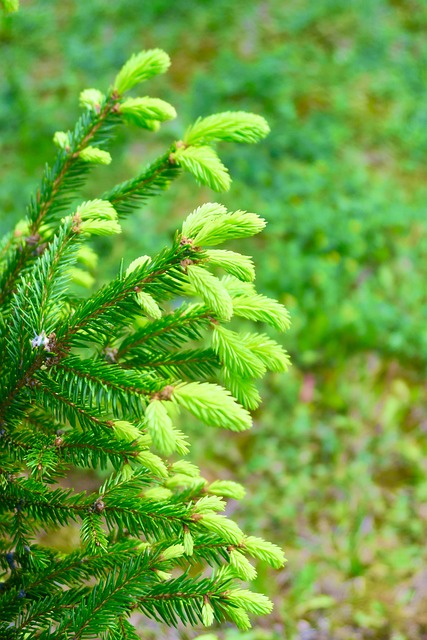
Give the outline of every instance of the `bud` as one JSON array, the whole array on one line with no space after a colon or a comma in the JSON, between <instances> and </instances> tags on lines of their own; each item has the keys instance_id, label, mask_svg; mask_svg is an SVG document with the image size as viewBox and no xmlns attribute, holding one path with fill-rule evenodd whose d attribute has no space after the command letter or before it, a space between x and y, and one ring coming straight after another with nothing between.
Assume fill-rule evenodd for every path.
<instances>
[{"instance_id":1,"label":"bud","mask_svg":"<svg viewBox=\"0 0 427 640\"><path fill-rule=\"evenodd\" d=\"M202 620L204 627L208 627L212 625L214 621L214 611L211 605L207 599L206 599L202 607Z\"/></svg>"},{"instance_id":2,"label":"bud","mask_svg":"<svg viewBox=\"0 0 427 640\"><path fill-rule=\"evenodd\" d=\"M182 557L184 554L184 546L180 544L176 544L169 547L161 552L160 559L162 561L166 561Z\"/></svg>"},{"instance_id":3,"label":"bud","mask_svg":"<svg viewBox=\"0 0 427 640\"><path fill-rule=\"evenodd\" d=\"M171 488L183 488L187 490L190 489L193 491L198 492L204 487L207 482L205 479L200 477L196 478L192 478L187 475L181 474L176 474L171 477L166 481L166 485Z\"/></svg>"},{"instance_id":4,"label":"bud","mask_svg":"<svg viewBox=\"0 0 427 640\"><path fill-rule=\"evenodd\" d=\"M144 492L144 497L151 500L158 501L164 501L169 499L173 495L171 491L164 487L155 487L150 489L149 489Z\"/></svg>"},{"instance_id":5,"label":"bud","mask_svg":"<svg viewBox=\"0 0 427 640\"><path fill-rule=\"evenodd\" d=\"M133 260L129 266L126 271L126 277L128 277L134 270L138 268L146 265L150 263L151 261L151 257L147 255L143 255Z\"/></svg>"},{"instance_id":6,"label":"bud","mask_svg":"<svg viewBox=\"0 0 427 640\"><path fill-rule=\"evenodd\" d=\"M143 451L136 456L136 460L143 466L147 468L150 472L157 476L166 478L168 474L166 466L162 460L158 456L154 454L149 451Z\"/></svg>"},{"instance_id":7,"label":"bud","mask_svg":"<svg viewBox=\"0 0 427 640\"><path fill-rule=\"evenodd\" d=\"M78 214L82 220L96 219L101 220L117 220L117 213L112 204L108 201L97 199L84 202L77 207L76 214Z\"/></svg>"},{"instance_id":8,"label":"bud","mask_svg":"<svg viewBox=\"0 0 427 640\"><path fill-rule=\"evenodd\" d=\"M222 363L230 370L245 378L262 377L266 371L264 363L248 348L244 344L239 334L220 325L215 325L212 335L212 347Z\"/></svg>"},{"instance_id":9,"label":"bud","mask_svg":"<svg viewBox=\"0 0 427 640\"><path fill-rule=\"evenodd\" d=\"M105 99L105 95L97 89L86 89L81 92L79 98L79 103L81 107L85 108L99 112L101 105Z\"/></svg>"},{"instance_id":10,"label":"bud","mask_svg":"<svg viewBox=\"0 0 427 640\"><path fill-rule=\"evenodd\" d=\"M160 308L154 298L150 295L142 291L138 291L136 295L136 300L138 304L149 317L153 319L159 319L163 316Z\"/></svg>"},{"instance_id":11,"label":"bud","mask_svg":"<svg viewBox=\"0 0 427 640\"><path fill-rule=\"evenodd\" d=\"M183 537L183 543L184 551L187 556L192 556L193 554L194 545L193 538L190 531L187 526L186 528L185 526Z\"/></svg>"},{"instance_id":12,"label":"bud","mask_svg":"<svg viewBox=\"0 0 427 640\"><path fill-rule=\"evenodd\" d=\"M132 478L134 474L134 470L131 465L128 463L121 468L120 475L122 481L124 482L128 481Z\"/></svg>"},{"instance_id":13,"label":"bud","mask_svg":"<svg viewBox=\"0 0 427 640\"><path fill-rule=\"evenodd\" d=\"M281 304L275 300L267 297L261 294L252 293L247 295L237 296L233 299L233 308L235 315L252 320L269 324L280 331L286 331L290 326L290 315L286 308Z\"/></svg>"},{"instance_id":14,"label":"bud","mask_svg":"<svg viewBox=\"0 0 427 640\"><path fill-rule=\"evenodd\" d=\"M173 106L166 102L156 98L145 97L143 98L129 98L120 104L120 112L126 120L139 126L146 127L147 121L158 121L162 122L176 117L176 112Z\"/></svg>"},{"instance_id":15,"label":"bud","mask_svg":"<svg viewBox=\"0 0 427 640\"><path fill-rule=\"evenodd\" d=\"M242 485L238 483L233 481L221 480L217 480L212 483L209 487L208 492L213 495L226 497L238 500L242 499L246 493L245 489Z\"/></svg>"},{"instance_id":16,"label":"bud","mask_svg":"<svg viewBox=\"0 0 427 640\"><path fill-rule=\"evenodd\" d=\"M199 514L206 513L214 513L218 511L224 511L226 504L221 497L215 496L204 496L197 501L195 505L195 512Z\"/></svg>"},{"instance_id":17,"label":"bud","mask_svg":"<svg viewBox=\"0 0 427 640\"><path fill-rule=\"evenodd\" d=\"M246 557L239 551L232 549L230 552L230 564L234 571L235 575L243 580L253 580L257 577L257 572Z\"/></svg>"},{"instance_id":18,"label":"bud","mask_svg":"<svg viewBox=\"0 0 427 640\"><path fill-rule=\"evenodd\" d=\"M190 450L188 442L188 436L183 433L183 432L179 430L174 428L175 444L175 449L178 454L183 456L188 454Z\"/></svg>"},{"instance_id":19,"label":"bud","mask_svg":"<svg viewBox=\"0 0 427 640\"><path fill-rule=\"evenodd\" d=\"M235 623L238 628L243 631L250 630L252 627L248 616L246 612L242 608L238 607L231 607L227 609L227 615L230 620Z\"/></svg>"},{"instance_id":20,"label":"bud","mask_svg":"<svg viewBox=\"0 0 427 640\"><path fill-rule=\"evenodd\" d=\"M121 421L114 421L113 431L118 439L130 442L138 441L142 435L140 431L136 426L129 422L119 420Z\"/></svg>"},{"instance_id":21,"label":"bud","mask_svg":"<svg viewBox=\"0 0 427 640\"><path fill-rule=\"evenodd\" d=\"M253 379L240 377L233 371L231 373L227 367L223 366L221 371L224 383L225 386L244 408L251 410L257 409L261 402L261 398L256 384Z\"/></svg>"},{"instance_id":22,"label":"bud","mask_svg":"<svg viewBox=\"0 0 427 640\"><path fill-rule=\"evenodd\" d=\"M141 124L140 122L139 126L153 132L157 132L160 128L161 124L158 120L149 120L147 119L143 124L141 120Z\"/></svg>"},{"instance_id":23,"label":"bud","mask_svg":"<svg viewBox=\"0 0 427 640\"><path fill-rule=\"evenodd\" d=\"M202 526L216 534L231 544L240 544L244 537L243 533L235 522L222 515L207 513L197 520L197 524Z\"/></svg>"},{"instance_id":24,"label":"bud","mask_svg":"<svg viewBox=\"0 0 427 640\"><path fill-rule=\"evenodd\" d=\"M126 62L116 77L114 84L114 88L120 96L138 84L154 76L165 72L170 67L170 58L165 52L159 49L148 50L132 55L130 59Z\"/></svg>"},{"instance_id":25,"label":"bud","mask_svg":"<svg viewBox=\"0 0 427 640\"><path fill-rule=\"evenodd\" d=\"M190 147L183 146L179 148L171 155L171 159L185 170L193 175L199 184L206 185L215 191L220 192L224 192L230 190L231 180L228 170L221 161L216 152L210 146Z\"/></svg>"},{"instance_id":26,"label":"bud","mask_svg":"<svg viewBox=\"0 0 427 640\"><path fill-rule=\"evenodd\" d=\"M209 220L216 217L225 215L227 213L227 209L222 204L216 203L206 203L195 209L188 217L187 217L182 226L182 235L189 238L194 238L204 227Z\"/></svg>"},{"instance_id":27,"label":"bud","mask_svg":"<svg viewBox=\"0 0 427 640\"><path fill-rule=\"evenodd\" d=\"M164 571L159 570L155 570L155 573L160 580L164 581L169 580L172 576L172 574Z\"/></svg>"},{"instance_id":28,"label":"bud","mask_svg":"<svg viewBox=\"0 0 427 640\"><path fill-rule=\"evenodd\" d=\"M207 250L206 254L209 260L209 264L220 267L232 275L241 280L250 282L254 280L255 276L255 270L254 265L250 257L232 251L224 250Z\"/></svg>"},{"instance_id":29,"label":"bud","mask_svg":"<svg viewBox=\"0 0 427 640\"><path fill-rule=\"evenodd\" d=\"M242 341L246 347L250 349L265 365L269 370L279 372L287 370L291 364L290 358L287 352L276 342L264 334L249 333L242 336L241 335Z\"/></svg>"},{"instance_id":30,"label":"bud","mask_svg":"<svg viewBox=\"0 0 427 640\"><path fill-rule=\"evenodd\" d=\"M231 319L233 312L233 306L231 298L227 291L222 284L221 281L204 268L196 265L189 265L187 268L187 274L189 282L196 292L204 301L207 307L214 312L220 320L227 321Z\"/></svg>"},{"instance_id":31,"label":"bud","mask_svg":"<svg viewBox=\"0 0 427 640\"><path fill-rule=\"evenodd\" d=\"M77 260L85 266L92 270L95 270L98 260L98 256L94 250L90 247L85 244L78 248L77 256Z\"/></svg>"},{"instance_id":32,"label":"bud","mask_svg":"<svg viewBox=\"0 0 427 640\"><path fill-rule=\"evenodd\" d=\"M146 426L156 448L164 455L169 455L176 449L176 438L172 423L164 403L154 398L148 405L145 412Z\"/></svg>"},{"instance_id":33,"label":"bud","mask_svg":"<svg viewBox=\"0 0 427 640\"><path fill-rule=\"evenodd\" d=\"M79 153L79 157L82 161L94 164L110 165L112 158L108 152L95 147L88 146Z\"/></svg>"},{"instance_id":34,"label":"bud","mask_svg":"<svg viewBox=\"0 0 427 640\"><path fill-rule=\"evenodd\" d=\"M118 222L114 220L88 220L82 222L79 226L79 231L82 233L86 233L90 234L95 235L107 236L116 234L121 233L122 230Z\"/></svg>"},{"instance_id":35,"label":"bud","mask_svg":"<svg viewBox=\"0 0 427 640\"><path fill-rule=\"evenodd\" d=\"M179 460L172 465L172 469L174 473L183 474L194 478L200 476L200 469L196 465L184 460Z\"/></svg>"},{"instance_id":36,"label":"bud","mask_svg":"<svg viewBox=\"0 0 427 640\"><path fill-rule=\"evenodd\" d=\"M258 615L265 615L271 612L273 607L272 603L265 595L247 590L241 589L237 589L227 594L227 600L231 602L245 610Z\"/></svg>"},{"instance_id":37,"label":"bud","mask_svg":"<svg viewBox=\"0 0 427 640\"><path fill-rule=\"evenodd\" d=\"M181 383L175 386L174 392L172 400L180 406L185 408L197 418L208 425L223 428L227 428L234 431L243 431L252 427L252 419L249 413L240 405L236 401L225 388L209 383L204 383L192 382L190 383Z\"/></svg>"},{"instance_id":38,"label":"bud","mask_svg":"<svg viewBox=\"0 0 427 640\"><path fill-rule=\"evenodd\" d=\"M242 111L226 112L215 114L204 118L200 118L187 130L184 141L188 144L193 145L197 145L221 141L244 143L256 143L267 135L270 130L269 126L265 119L259 115Z\"/></svg>"},{"instance_id":39,"label":"bud","mask_svg":"<svg viewBox=\"0 0 427 640\"><path fill-rule=\"evenodd\" d=\"M285 564L286 559L282 550L278 546L263 539L253 536L249 536L244 538L243 545L247 552L252 556L266 562L276 569L280 569Z\"/></svg>"},{"instance_id":40,"label":"bud","mask_svg":"<svg viewBox=\"0 0 427 640\"><path fill-rule=\"evenodd\" d=\"M95 279L91 274L84 270L76 267L72 267L68 269L68 274L72 282L76 284L85 288L89 289L94 285Z\"/></svg>"},{"instance_id":41,"label":"bud","mask_svg":"<svg viewBox=\"0 0 427 640\"><path fill-rule=\"evenodd\" d=\"M53 141L56 146L60 148L65 149L69 148L70 141L67 133L62 131L56 131L53 137Z\"/></svg>"},{"instance_id":42,"label":"bud","mask_svg":"<svg viewBox=\"0 0 427 640\"><path fill-rule=\"evenodd\" d=\"M22 219L18 221L19 222L15 225L14 232L14 237L18 237L29 234L29 227L28 222L26 219Z\"/></svg>"},{"instance_id":43,"label":"bud","mask_svg":"<svg viewBox=\"0 0 427 640\"><path fill-rule=\"evenodd\" d=\"M196 245L203 246L212 246L220 244L226 241L240 238L249 237L260 233L266 224L265 220L255 213L238 210L239 211L229 212L223 215L211 217L193 238Z\"/></svg>"}]
</instances>

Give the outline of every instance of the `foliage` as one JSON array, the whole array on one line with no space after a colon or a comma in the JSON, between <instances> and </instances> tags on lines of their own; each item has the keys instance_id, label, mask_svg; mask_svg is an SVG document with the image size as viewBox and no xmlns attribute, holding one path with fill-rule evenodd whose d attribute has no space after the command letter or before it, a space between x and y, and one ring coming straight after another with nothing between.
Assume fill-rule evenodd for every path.
<instances>
[{"instance_id":1,"label":"foliage","mask_svg":"<svg viewBox=\"0 0 427 640\"><path fill-rule=\"evenodd\" d=\"M255 417L258 428L243 434L200 432L200 426L185 419L185 431L194 430L192 460L202 465L205 477L214 478L220 472L241 480L249 489L246 502L235 514L244 529L286 545L290 561L277 579L261 569L254 584L259 591L276 589L274 615L241 637L246 639L307 638L417 639L426 633L425 542L425 389L426 335L425 128L426 5L419 0L308 1L182 2L119 0L112 5L98 0L61 3L28 1L25 11L4 19L1 29L5 82L1 84L0 119L5 122L0 162L9 179L0 183L1 223L4 230L21 218L27 192L34 187L56 126L65 130L77 109L75 96L80 86L109 86L111 68L123 64L132 41L144 48L161 45L173 58L171 82L153 79L160 96L179 107L178 119L166 123L145 143L136 140L132 128L121 128L112 147L113 164L95 169L96 180L84 186L84 199L91 199L144 168L199 115L247 109L266 115L272 132L257 148L221 144L221 160L233 174L233 189L220 197L230 211L241 207L260 212L268 222L265 233L226 247L257 258L257 288L290 308L293 322L285 342L295 364L285 379L279 372L269 376ZM183 175L162 198L149 200L137 194L121 208L134 211L113 241L97 239L103 267L96 272L99 283L113 276L121 256L155 252L171 238L182 212L215 198L207 188L195 192L192 177ZM242 380L232 393L255 408L260 402L258 390ZM247 330L244 319L232 328L243 335ZM228 629L227 640L238 636Z\"/></svg>"},{"instance_id":2,"label":"foliage","mask_svg":"<svg viewBox=\"0 0 427 640\"><path fill-rule=\"evenodd\" d=\"M69 289L78 258L93 236L114 236L121 233L118 210L123 216L136 193L139 201L168 186L177 165L187 168L178 153L203 148L197 144L223 140L256 142L269 132L264 119L243 112L222 114L196 122L186 142L177 142L141 176L114 187L108 194L71 207L93 165L109 165L113 158L105 148L123 120L149 130L157 129L151 125L175 116L175 110L163 100L125 98L124 93L169 67L169 57L158 48L134 55L126 62L106 96L93 89L83 91L80 102L85 110L72 131L54 134L58 151L53 166L47 166L39 189L30 202L26 219L5 238L1 275L0 464L0 563L1 567L0 622L1 638L137 638L129 619L136 612L170 626L231 621L244 630L252 628L248 614L264 615L272 611L272 602L263 594L241 588L237 580L252 580L257 574L247 555L280 568L285 563L281 548L260 538L245 535L235 522L223 514L227 498L241 499L245 492L239 484L225 480L208 483L196 466L182 459L189 451L189 440L174 424L177 411L183 409L206 425L241 432L252 427L252 416L217 380L226 366L229 384L237 383L234 370L250 385L270 368L270 352L281 348L271 340L264 358L262 334L247 333L244 354L235 347L237 339L220 324L239 314L287 329L287 311L278 303L258 294L250 282L254 277L252 262L236 253L216 253L212 265L206 247L257 234L266 222L254 213L227 211L222 205L211 203L192 212L167 248L156 255L136 258L111 281L90 295L78 296ZM41 533L64 529L74 522L80 523L80 545L65 554L39 540ZM79 492L63 485L71 482L70 469L107 470L99 490ZM210 271L222 266L221 255L225 255L225 269L238 275L219 278ZM208 183L223 188L218 178L222 170L211 164ZM287 369L286 357L274 361L272 369ZM216 351L214 334L222 329L221 348ZM202 183L206 178L191 170ZM255 314L246 311L250 302Z\"/></svg>"}]
</instances>

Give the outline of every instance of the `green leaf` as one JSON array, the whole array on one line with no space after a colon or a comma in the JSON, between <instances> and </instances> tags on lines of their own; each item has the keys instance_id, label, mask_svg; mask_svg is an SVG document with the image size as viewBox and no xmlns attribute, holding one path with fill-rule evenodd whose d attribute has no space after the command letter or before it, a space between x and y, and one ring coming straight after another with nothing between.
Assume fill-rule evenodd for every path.
<instances>
[{"instance_id":1,"label":"green leaf","mask_svg":"<svg viewBox=\"0 0 427 640\"><path fill-rule=\"evenodd\" d=\"M212 345L215 352L229 371L235 372L242 377L262 377L266 371L265 366L261 360L243 343L239 334L220 325L214 325L212 336Z\"/></svg>"},{"instance_id":2,"label":"green leaf","mask_svg":"<svg viewBox=\"0 0 427 640\"><path fill-rule=\"evenodd\" d=\"M249 536L244 538L244 547L248 553L254 557L266 562L276 569L283 567L286 561L283 551L276 545L261 538L253 536Z\"/></svg>"},{"instance_id":3,"label":"green leaf","mask_svg":"<svg viewBox=\"0 0 427 640\"><path fill-rule=\"evenodd\" d=\"M227 367L222 367L221 373L223 378L224 384L230 391L233 396L247 409L254 410L261 404L261 397L255 382L251 379L238 376L234 371L229 371Z\"/></svg>"},{"instance_id":4,"label":"green leaf","mask_svg":"<svg viewBox=\"0 0 427 640\"><path fill-rule=\"evenodd\" d=\"M231 607L227 609L227 615L231 621L235 623L240 630L245 631L250 630L252 627L248 616L246 612L242 608L238 607Z\"/></svg>"},{"instance_id":5,"label":"green leaf","mask_svg":"<svg viewBox=\"0 0 427 640\"><path fill-rule=\"evenodd\" d=\"M156 455L149 451L143 451L137 454L135 459L143 466L147 468L152 473L156 476L166 478L168 475L167 469L165 464L160 457Z\"/></svg>"},{"instance_id":6,"label":"green leaf","mask_svg":"<svg viewBox=\"0 0 427 640\"><path fill-rule=\"evenodd\" d=\"M174 387L172 400L187 410L200 420L208 425L227 428L233 431L243 431L252 427L252 420L250 414L242 407L236 401L226 389L217 385L208 383L182 383Z\"/></svg>"},{"instance_id":7,"label":"green leaf","mask_svg":"<svg viewBox=\"0 0 427 640\"><path fill-rule=\"evenodd\" d=\"M203 226L193 238L195 244L199 246L210 246L220 244L228 240L252 236L262 231L266 224L265 220L256 214L243 211L236 211L219 215L213 215L208 218Z\"/></svg>"},{"instance_id":8,"label":"green leaf","mask_svg":"<svg viewBox=\"0 0 427 640\"><path fill-rule=\"evenodd\" d=\"M209 260L210 265L221 267L226 271L237 278L244 281L253 281L255 277L255 270L252 258L235 252L224 250L207 250L206 254Z\"/></svg>"},{"instance_id":9,"label":"green leaf","mask_svg":"<svg viewBox=\"0 0 427 640\"><path fill-rule=\"evenodd\" d=\"M264 334L248 333L241 336L243 344L255 354L265 365L270 371L279 372L287 370L292 363L288 354L281 345Z\"/></svg>"},{"instance_id":10,"label":"green leaf","mask_svg":"<svg viewBox=\"0 0 427 640\"><path fill-rule=\"evenodd\" d=\"M77 219L86 220L117 220L117 213L112 205L109 201L98 199L88 201L84 202L77 207L73 222L76 223Z\"/></svg>"},{"instance_id":11,"label":"green leaf","mask_svg":"<svg viewBox=\"0 0 427 640\"><path fill-rule=\"evenodd\" d=\"M69 148L70 141L68 133L61 131L56 131L53 137L53 141L56 146L62 149L67 149L68 146Z\"/></svg>"},{"instance_id":12,"label":"green leaf","mask_svg":"<svg viewBox=\"0 0 427 640\"><path fill-rule=\"evenodd\" d=\"M150 318L157 319L161 318L162 314L161 310L155 299L149 294L139 290L136 294L136 300L138 304L142 309Z\"/></svg>"},{"instance_id":13,"label":"green leaf","mask_svg":"<svg viewBox=\"0 0 427 640\"><path fill-rule=\"evenodd\" d=\"M146 426L156 448L164 455L169 455L175 451L177 438L173 425L166 408L165 403L160 400L154 399L148 404L145 415Z\"/></svg>"},{"instance_id":14,"label":"green leaf","mask_svg":"<svg viewBox=\"0 0 427 640\"><path fill-rule=\"evenodd\" d=\"M236 142L241 143L255 143L267 136L270 131L268 124L264 118L255 114L242 111L226 112L216 114L203 118L199 118L187 131L184 138L185 142L190 145L197 145L220 141Z\"/></svg>"},{"instance_id":15,"label":"green leaf","mask_svg":"<svg viewBox=\"0 0 427 640\"><path fill-rule=\"evenodd\" d=\"M187 275L189 282L196 292L204 301L206 305L220 320L227 321L231 319L232 314L233 304L230 296L226 289L222 285L220 280L211 274L208 270L196 265L189 265L187 268Z\"/></svg>"},{"instance_id":16,"label":"green leaf","mask_svg":"<svg viewBox=\"0 0 427 640\"><path fill-rule=\"evenodd\" d=\"M193 175L200 184L208 186L213 190L219 192L229 191L231 183L231 179L227 169L222 163L215 151L211 147L205 146L197 147L180 148L172 155L172 159L185 170Z\"/></svg>"},{"instance_id":17,"label":"green leaf","mask_svg":"<svg viewBox=\"0 0 427 640\"><path fill-rule=\"evenodd\" d=\"M141 431L134 425L128 421L124 420L115 420L113 426L113 430L118 439L123 440L127 442L137 442L141 439L142 435Z\"/></svg>"},{"instance_id":18,"label":"green leaf","mask_svg":"<svg viewBox=\"0 0 427 640\"><path fill-rule=\"evenodd\" d=\"M100 91L96 89L90 88L82 91L79 97L79 102L80 106L94 111L99 113L101 106L105 100L105 95Z\"/></svg>"},{"instance_id":19,"label":"green leaf","mask_svg":"<svg viewBox=\"0 0 427 640\"><path fill-rule=\"evenodd\" d=\"M166 72L170 65L170 58L165 52L159 49L144 50L137 54L133 54L130 58L124 65L117 76L114 82L114 89L121 95L140 83L156 75Z\"/></svg>"},{"instance_id":20,"label":"green leaf","mask_svg":"<svg viewBox=\"0 0 427 640\"><path fill-rule=\"evenodd\" d=\"M217 534L227 542L234 544L240 544L243 539L243 534L242 532L236 523L225 516L211 513L203 513L197 521L198 524Z\"/></svg>"},{"instance_id":21,"label":"green leaf","mask_svg":"<svg viewBox=\"0 0 427 640\"><path fill-rule=\"evenodd\" d=\"M209 603L208 601L205 601L202 607L202 620L204 627L208 627L212 625L214 621L214 611L212 607Z\"/></svg>"},{"instance_id":22,"label":"green leaf","mask_svg":"<svg viewBox=\"0 0 427 640\"><path fill-rule=\"evenodd\" d=\"M92 146L88 146L81 151L80 150L79 156L80 160L88 163L105 165L109 165L112 160L110 153L104 150Z\"/></svg>"},{"instance_id":23,"label":"green leaf","mask_svg":"<svg viewBox=\"0 0 427 640\"><path fill-rule=\"evenodd\" d=\"M219 496L228 497L236 500L240 500L244 498L246 491L242 485L236 482L228 480L216 480L210 484L208 489L208 493Z\"/></svg>"},{"instance_id":24,"label":"green leaf","mask_svg":"<svg viewBox=\"0 0 427 640\"><path fill-rule=\"evenodd\" d=\"M103 197L111 201L121 216L125 216L134 210L138 208L151 197L159 194L168 189L172 181L181 173L181 169L170 161L170 151L168 151L150 165L143 171L134 177L113 187L109 192L105 193Z\"/></svg>"},{"instance_id":25,"label":"green leaf","mask_svg":"<svg viewBox=\"0 0 427 640\"><path fill-rule=\"evenodd\" d=\"M194 238L203 228L206 223L212 218L224 215L228 212L224 205L217 203L206 203L195 209L191 214L189 214L183 223L182 228L182 235L187 238Z\"/></svg>"},{"instance_id":26,"label":"green leaf","mask_svg":"<svg viewBox=\"0 0 427 640\"><path fill-rule=\"evenodd\" d=\"M233 309L235 315L257 321L264 322L271 325L281 331L286 331L290 326L290 318L289 313L286 308L275 300L267 297L261 294L252 294L250 295L240 295L233 298Z\"/></svg>"},{"instance_id":27,"label":"green leaf","mask_svg":"<svg viewBox=\"0 0 427 640\"><path fill-rule=\"evenodd\" d=\"M249 591L250 590L237 589L227 594L227 600L235 604L245 610L258 615L264 615L270 613L273 608L273 604L265 595Z\"/></svg>"},{"instance_id":28,"label":"green leaf","mask_svg":"<svg viewBox=\"0 0 427 640\"><path fill-rule=\"evenodd\" d=\"M124 116L125 120L137 125L144 126L147 120L154 120L162 122L176 117L176 111L170 104L157 98L143 97L145 98L129 98L120 104L120 113Z\"/></svg>"},{"instance_id":29,"label":"green leaf","mask_svg":"<svg viewBox=\"0 0 427 640\"><path fill-rule=\"evenodd\" d=\"M233 548L230 552L230 564L236 576L246 581L250 581L256 579L257 573L255 569L243 554L239 551Z\"/></svg>"}]
</instances>

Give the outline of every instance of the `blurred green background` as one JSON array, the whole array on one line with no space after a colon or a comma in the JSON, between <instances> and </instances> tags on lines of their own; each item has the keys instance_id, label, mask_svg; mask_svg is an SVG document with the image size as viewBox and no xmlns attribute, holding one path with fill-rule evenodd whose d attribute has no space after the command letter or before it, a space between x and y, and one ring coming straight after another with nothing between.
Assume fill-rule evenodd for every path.
<instances>
[{"instance_id":1,"label":"blurred green background","mask_svg":"<svg viewBox=\"0 0 427 640\"><path fill-rule=\"evenodd\" d=\"M163 198L155 199L128 221L120 239L101 243L102 259L98 282L115 273L120 262L163 247L185 214L204 201L219 200L231 208L254 210L268 219L267 232L238 246L256 258L258 289L281 300L292 311L293 327L283 340L295 363L289 375L270 375L264 385L264 403L255 415L256 427L250 434L220 435L192 427L193 457L208 477L230 477L245 483L249 494L234 514L249 533L263 535L285 547L290 562L281 573L261 570L255 586L275 597L275 612L247 634L224 630L220 638L254 640L409 640L427 637L427 422L425 373L427 361L427 236L426 232L427 82L427 3L423 0L180 0L114 0L26 1L17 15L0 18L0 117L1 137L0 228L2 232L23 216L28 195L35 188L45 162L53 158L52 134L57 130L71 128L78 115L78 93L85 87L107 88L119 67L133 51L160 46L172 56L171 72L144 87L144 91L173 102L179 118L153 135L133 129L121 133L113 149L113 165L98 169L83 196L96 197L115 182L132 176L180 136L194 118L221 110L240 109L258 112L269 120L272 135L256 147L224 146L220 152L234 179L231 192L218 196L183 176ZM193 638L195 633L161 631L161 638Z\"/></svg>"}]
</instances>

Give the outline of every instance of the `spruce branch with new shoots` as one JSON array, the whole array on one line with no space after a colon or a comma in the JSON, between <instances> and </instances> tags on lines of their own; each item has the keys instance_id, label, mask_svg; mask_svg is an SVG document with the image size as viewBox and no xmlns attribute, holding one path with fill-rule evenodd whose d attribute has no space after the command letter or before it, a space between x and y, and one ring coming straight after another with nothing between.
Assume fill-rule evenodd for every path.
<instances>
[{"instance_id":1,"label":"spruce branch with new shoots","mask_svg":"<svg viewBox=\"0 0 427 640\"><path fill-rule=\"evenodd\" d=\"M158 48L131 56L106 93L90 87L79 95L83 113L71 131L55 133L56 158L46 168L36 194L30 199L27 215L6 240L1 264L0 323L0 563L1 567L0 636L5 639L50 638L137 638L129 619L134 612L166 624L211 625L230 621L242 629L250 628L250 617L268 614L273 606L265 595L247 590L241 582L254 580L258 560L280 569L285 558L276 545L246 534L224 513L227 499L242 499L246 491L236 482L219 480L209 483L196 466L185 459L191 444L185 432L186 417L191 414L204 426L241 432L253 426L250 412L261 402L255 382L269 371L285 371L289 363L285 350L266 333L265 324L283 332L290 325L286 308L254 289L255 268L251 257L217 246L262 232L266 222L254 212L228 211L221 203L207 203L188 214L170 245L152 256L134 256L118 269L117 277L93 293L78 297L72 283L92 287L96 256L90 241L96 235L113 237L121 232L121 219L167 188L185 171L216 191L229 190L231 179L215 148L224 142L256 143L270 131L263 117L240 111L221 113L200 119L141 173L87 202L79 194L94 165L115 163L108 148L118 126L137 127L147 136L177 114L172 106L159 98L131 96L127 93L169 67L169 56ZM73 525L80 527L80 545L65 554L42 540L41 535ZM77 492L68 487L79 470L100 470L105 478L97 491ZM228 326L234 316L248 320L245 333Z\"/></svg>"}]
</instances>

